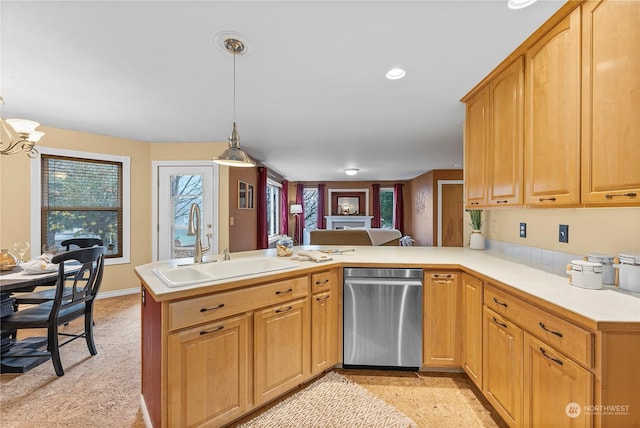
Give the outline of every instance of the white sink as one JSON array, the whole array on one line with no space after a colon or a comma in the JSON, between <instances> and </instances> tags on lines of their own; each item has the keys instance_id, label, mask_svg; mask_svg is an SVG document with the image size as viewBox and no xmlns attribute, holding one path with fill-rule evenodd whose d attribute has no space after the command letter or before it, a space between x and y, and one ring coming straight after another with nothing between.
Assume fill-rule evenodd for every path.
<instances>
[{"instance_id":1,"label":"white sink","mask_svg":"<svg viewBox=\"0 0 640 428\"><path fill-rule=\"evenodd\" d=\"M246 258L212 263L196 264L185 266L158 268L152 271L169 287L176 287L216 281L274 271L288 269L299 266L299 264L291 261L267 257L262 257L258 258Z\"/></svg>"}]
</instances>

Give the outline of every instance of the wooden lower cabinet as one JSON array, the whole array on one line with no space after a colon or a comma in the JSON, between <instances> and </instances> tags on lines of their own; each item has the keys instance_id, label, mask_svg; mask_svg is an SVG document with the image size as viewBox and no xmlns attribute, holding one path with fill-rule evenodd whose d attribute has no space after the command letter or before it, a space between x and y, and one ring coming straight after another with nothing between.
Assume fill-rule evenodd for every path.
<instances>
[{"instance_id":1,"label":"wooden lower cabinet","mask_svg":"<svg viewBox=\"0 0 640 428\"><path fill-rule=\"evenodd\" d=\"M423 331L423 365L433 367L460 367L461 342L459 317L460 313L460 272L425 272L423 299L424 320Z\"/></svg>"},{"instance_id":2,"label":"wooden lower cabinet","mask_svg":"<svg viewBox=\"0 0 640 428\"><path fill-rule=\"evenodd\" d=\"M462 305L461 318L463 334L462 368L478 388L482 389L483 383L482 351L483 323L483 281L468 274L462 274Z\"/></svg>"},{"instance_id":3,"label":"wooden lower cabinet","mask_svg":"<svg viewBox=\"0 0 640 428\"><path fill-rule=\"evenodd\" d=\"M593 376L590 372L527 333L524 333L524 378L523 382L524 390L524 416L522 426L527 427L570 427L575 428L592 426L592 418L585 414L584 407L592 404Z\"/></svg>"},{"instance_id":4,"label":"wooden lower cabinet","mask_svg":"<svg viewBox=\"0 0 640 428\"><path fill-rule=\"evenodd\" d=\"M248 353L248 316L239 316L168 335L168 427L220 426L232 421L247 411L248 405L249 362Z\"/></svg>"},{"instance_id":5,"label":"wooden lower cabinet","mask_svg":"<svg viewBox=\"0 0 640 428\"><path fill-rule=\"evenodd\" d=\"M484 383L483 394L510 427L520 426L522 415L522 370L523 332L520 328L489 309L485 307L483 325L483 369Z\"/></svg>"},{"instance_id":6,"label":"wooden lower cabinet","mask_svg":"<svg viewBox=\"0 0 640 428\"><path fill-rule=\"evenodd\" d=\"M273 399L305 381L310 376L310 335L309 304L308 299L304 298L281 305L268 308L254 313L254 402L256 406Z\"/></svg>"},{"instance_id":7,"label":"wooden lower cabinet","mask_svg":"<svg viewBox=\"0 0 640 428\"><path fill-rule=\"evenodd\" d=\"M337 283L331 290L313 295L311 301L311 369L313 375L321 372L336 365L338 361L338 300Z\"/></svg>"}]
</instances>

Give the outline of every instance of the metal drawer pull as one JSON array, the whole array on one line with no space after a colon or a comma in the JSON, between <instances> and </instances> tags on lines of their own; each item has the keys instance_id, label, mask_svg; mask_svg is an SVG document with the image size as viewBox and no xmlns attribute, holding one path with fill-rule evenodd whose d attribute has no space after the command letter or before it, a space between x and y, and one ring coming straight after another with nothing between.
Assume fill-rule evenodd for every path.
<instances>
[{"instance_id":1,"label":"metal drawer pull","mask_svg":"<svg viewBox=\"0 0 640 428\"><path fill-rule=\"evenodd\" d=\"M563 338L563 334L562 333L550 330L543 324L545 323L539 322L539 326L544 330L553 334L561 338Z\"/></svg>"},{"instance_id":2,"label":"metal drawer pull","mask_svg":"<svg viewBox=\"0 0 640 428\"><path fill-rule=\"evenodd\" d=\"M479 205L479 202L471 202L470 205Z\"/></svg>"},{"instance_id":3,"label":"metal drawer pull","mask_svg":"<svg viewBox=\"0 0 640 428\"><path fill-rule=\"evenodd\" d=\"M204 312L216 310L224 307L226 305L222 304L219 304L218 306L210 308L201 308L200 311L202 313Z\"/></svg>"},{"instance_id":4,"label":"metal drawer pull","mask_svg":"<svg viewBox=\"0 0 640 428\"><path fill-rule=\"evenodd\" d=\"M505 324L498 321L496 317L493 317L493 319L494 323L495 323L500 326L504 328L508 328L509 327Z\"/></svg>"},{"instance_id":5,"label":"metal drawer pull","mask_svg":"<svg viewBox=\"0 0 640 428\"><path fill-rule=\"evenodd\" d=\"M216 328L216 329L209 331L204 330L199 332L200 335L204 335L214 333L219 331L223 329L224 327L225 326L221 325Z\"/></svg>"},{"instance_id":6,"label":"metal drawer pull","mask_svg":"<svg viewBox=\"0 0 640 428\"><path fill-rule=\"evenodd\" d=\"M328 279L326 279L321 281L317 281L316 280L315 285L323 285L329 282L330 280Z\"/></svg>"},{"instance_id":7,"label":"metal drawer pull","mask_svg":"<svg viewBox=\"0 0 640 428\"><path fill-rule=\"evenodd\" d=\"M543 356L561 366L563 365L563 362L560 360L556 358L554 358L548 355L545 350L541 347L539 347L539 349Z\"/></svg>"},{"instance_id":8,"label":"metal drawer pull","mask_svg":"<svg viewBox=\"0 0 640 428\"><path fill-rule=\"evenodd\" d=\"M497 304L502 306L506 308L507 306L508 308L508 304L501 302L495 297L493 297L493 301Z\"/></svg>"},{"instance_id":9,"label":"metal drawer pull","mask_svg":"<svg viewBox=\"0 0 640 428\"><path fill-rule=\"evenodd\" d=\"M606 194L605 197L607 199L611 199L615 197L628 197L632 198L637 196L636 192L627 192L629 193L619 194Z\"/></svg>"},{"instance_id":10,"label":"metal drawer pull","mask_svg":"<svg viewBox=\"0 0 640 428\"><path fill-rule=\"evenodd\" d=\"M289 306L283 309L278 309L274 312L277 313L281 313L289 311L292 309L292 306Z\"/></svg>"},{"instance_id":11,"label":"metal drawer pull","mask_svg":"<svg viewBox=\"0 0 640 428\"><path fill-rule=\"evenodd\" d=\"M319 295L321 296L316 297L316 301L322 301L327 300L330 296L330 294L326 293L328 294Z\"/></svg>"},{"instance_id":12,"label":"metal drawer pull","mask_svg":"<svg viewBox=\"0 0 640 428\"><path fill-rule=\"evenodd\" d=\"M555 197L552 197L548 198L539 198L540 203L541 202L546 201L556 201L556 198Z\"/></svg>"},{"instance_id":13,"label":"metal drawer pull","mask_svg":"<svg viewBox=\"0 0 640 428\"><path fill-rule=\"evenodd\" d=\"M498 204L503 203L508 203L508 200L500 200L496 201Z\"/></svg>"},{"instance_id":14,"label":"metal drawer pull","mask_svg":"<svg viewBox=\"0 0 640 428\"><path fill-rule=\"evenodd\" d=\"M287 289L289 290L283 291L276 291L275 293L276 295L280 295L290 293L293 291L292 288Z\"/></svg>"}]
</instances>

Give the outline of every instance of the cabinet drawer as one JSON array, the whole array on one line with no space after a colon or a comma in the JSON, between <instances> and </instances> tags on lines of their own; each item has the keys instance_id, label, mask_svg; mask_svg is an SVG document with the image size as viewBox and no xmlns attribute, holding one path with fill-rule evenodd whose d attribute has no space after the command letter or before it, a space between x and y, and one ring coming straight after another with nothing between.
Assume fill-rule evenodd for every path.
<instances>
[{"instance_id":1,"label":"cabinet drawer","mask_svg":"<svg viewBox=\"0 0 640 428\"><path fill-rule=\"evenodd\" d=\"M572 323L558 317L490 286L486 286L484 293L484 301L486 306L507 318L557 350L566 354L589 367L593 366L593 337L592 333Z\"/></svg>"},{"instance_id":2,"label":"cabinet drawer","mask_svg":"<svg viewBox=\"0 0 640 428\"><path fill-rule=\"evenodd\" d=\"M276 282L239 290L235 290L176 302L169 304L169 329L174 330L219 319L236 314L262 307L285 302L297 298L306 296L308 292L308 286L307 277L300 277L289 280Z\"/></svg>"},{"instance_id":3,"label":"cabinet drawer","mask_svg":"<svg viewBox=\"0 0 640 428\"><path fill-rule=\"evenodd\" d=\"M334 271L325 271L321 272L312 274L311 279L311 292L314 293L325 291L327 291L331 288L332 278Z\"/></svg>"}]
</instances>

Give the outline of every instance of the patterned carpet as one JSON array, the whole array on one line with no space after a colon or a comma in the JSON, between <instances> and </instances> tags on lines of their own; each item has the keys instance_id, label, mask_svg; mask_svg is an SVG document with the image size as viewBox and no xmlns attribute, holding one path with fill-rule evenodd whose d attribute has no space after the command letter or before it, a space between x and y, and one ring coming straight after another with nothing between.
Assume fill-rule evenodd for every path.
<instances>
[{"instance_id":1,"label":"patterned carpet","mask_svg":"<svg viewBox=\"0 0 640 428\"><path fill-rule=\"evenodd\" d=\"M413 421L393 407L378 398L354 382L335 372L330 372L301 391L288 398L257 417L239 427L244 428L277 428L288 427L323 428L340 428L344 427L359 428L395 428L418 427Z\"/></svg>"}]
</instances>

